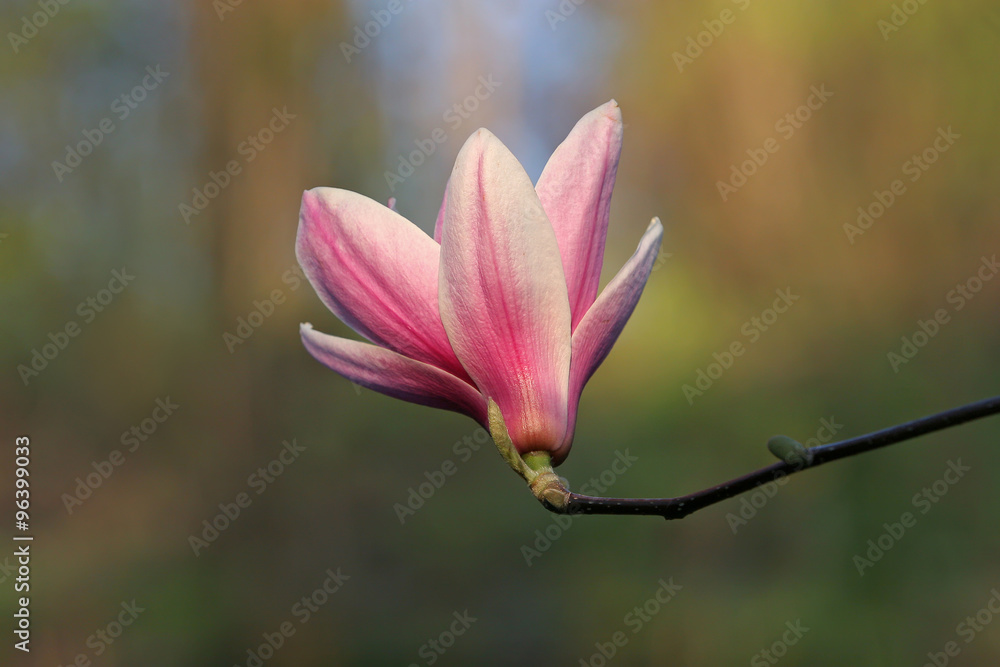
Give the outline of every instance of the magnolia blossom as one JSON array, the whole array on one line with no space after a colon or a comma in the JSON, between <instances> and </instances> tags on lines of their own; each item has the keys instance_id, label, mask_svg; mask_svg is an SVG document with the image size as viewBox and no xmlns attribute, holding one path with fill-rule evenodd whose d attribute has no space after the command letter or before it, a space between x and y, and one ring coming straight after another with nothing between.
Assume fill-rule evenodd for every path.
<instances>
[{"instance_id":1,"label":"magnolia blossom","mask_svg":"<svg viewBox=\"0 0 1000 667\"><path fill-rule=\"evenodd\" d=\"M584 386L611 349L637 303L656 258L662 237L662 225L654 218L635 252L598 297L610 204L622 140L621 112L612 100L584 116L550 158L536 185L502 142L484 128L474 132L459 152L439 213L433 238L390 208L354 192L320 187L303 193L296 253L314 289L333 313L370 343L326 335L303 323L300 330L305 347L317 360L359 385L411 402L462 412L486 426L488 400L496 402L518 453L547 452L555 465L564 460L572 444L580 395Z\"/></svg>"}]
</instances>

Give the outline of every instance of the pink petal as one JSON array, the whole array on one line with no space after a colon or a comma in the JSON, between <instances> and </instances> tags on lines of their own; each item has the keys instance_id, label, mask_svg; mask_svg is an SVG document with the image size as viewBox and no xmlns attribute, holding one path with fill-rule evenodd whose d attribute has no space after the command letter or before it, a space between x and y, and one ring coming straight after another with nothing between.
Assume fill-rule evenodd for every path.
<instances>
[{"instance_id":1,"label":"pink petal","mask_svg":"<svg viewBox=\"0 0 1000 667\"><path fill-rule=\"evenodd\" d=\"M487 425L486 404L480 393L468 383L437 367L414 360L389 350L361 342L328 335L314 330L309 323L301 325L301 335L304 345L312 356L331 369L360 385L396 398L423 405L451 410L471 416L483 425Z\"/></svg>"},{"instance_id":2,"label":"pink petal","mask_svg":"<svg viewBox=\"0 0 1000 667\"><path fill-rule=\"evenodd\" d=\"M441 240L448 194L448 189L450 184L450 180L446 185L443 198L436 221L433 239L440 244Z\"/></svg>"},{"instance_id":3,"label":"pink petal","mask_svg":"<svg viewBox=\"0 0 1000 667\"><path fill-rule=\"evenodd\" d=\"M601 273L611 199L622 142L622 122L620 110L616 101L612 100L582 117L563 143L558 146L546 165L536 186L536 191L556 233L566 276L574 330L596 297Z\"/></svg>"},{"instance_id":4,"label":"pink petal","mask_svg":"<svg viewBox=\"0 0 1000 667\"><path fill-rule=\"evenodd\" d=\"M572 337L572 361L571 365L568 426L563 444L554 455L554 461L558 463L567 455L573 439L578 403L584 386L609 353L632 313L642 293L658 254L662 239L663 229L659 219L654 218L644 234L636 251L607 286L581 320Z\"/></svg>"},{"instance_id":5,"label":"pink petal","mask_svg":"<svg viewBox=\"0 0 1000 667\"><path fill-rule=\"evenodd\" d=\"M555 449L562 441L565 432L570 353L570 315L564 274L555 235L526 173L506 147L492 133L480 128L462 147L451 177L441 243L440 300L442 320L456 354L485 397L492 398L500 407L513 443L522 453Z\"/></svg>"},{"instance_id":6,"label":"pink petal","mask_svg":"<svg viewBox=\"0 0 1000 667\"><path fill-rule=\"evenodd\" d=\"M438 309L438 283L439 245L424 232L394 211L364 196L340 189L317 188L304 193L297 242L297 256L311 283L330 310L355 331L372 342L419 361L429 363L463 378L467 377L447 340Z\"/></svg>"}]
</instances>

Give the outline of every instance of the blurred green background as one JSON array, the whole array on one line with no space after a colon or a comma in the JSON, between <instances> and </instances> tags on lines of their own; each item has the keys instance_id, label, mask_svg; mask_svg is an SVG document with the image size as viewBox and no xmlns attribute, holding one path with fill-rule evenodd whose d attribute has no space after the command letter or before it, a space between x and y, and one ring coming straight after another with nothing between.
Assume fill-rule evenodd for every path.
<instances>
[{"instance_id":1,"label":"blurred green background","mask_svg":"<svg viewBox=\"0 0 1000 667\"><path fill-rule=\"evenodd\" d=\"M541 508L496 454L471 420L362 391L315 362L299 344L298 322L350 335L296 274L293 248L301 191L321 185L351 189L385 202L430 231L455 154L469 133L484 125L504 140L534 178L580 115L614 97L627 123L605 262L605 281L619 269L654 214L666 222L664 252L628 328L584 393L574 451L559 471L576 487L603 474L614 495L653 496L689 493L772 462L764 442L778 432L806 441L832 419L841 439L998 393L1000 280L982 282L972 298L954 296L999 249L1000 8L985 0L961 2L481 2L104 2L75 0L69 4L5 1L0 66L0 269L3 311L3 497L11 498L14 437L32 437L33 652L12 651L10 547L2 551L4 664L69 665L81 655L100 665L253 665L267 634L294 629L263 665L922 665L955 641L949 664L984 665L1000 662L1000 622L961 626L985 608L1000 582L998 421L987 420L794 476L771 497L747 494L670 524L654 518L581 517L564 526ZM747 347L703 394L688 400L683 390L736 340ZM852 244L846 229L898 179L904 191ZM940 308L949 318L904 365L888 361ZM446 138L400 183L386 178L438 127ZM211 521L240 498L251 502L209 543L191 546ZM764 330L756 325L780 288L800 298ZM131 601L144 610L110 644L99 637ZM723 200L719 185L735 170L753 174ZM882 535L906 511L916 519L899 539ZM666 604L647 603L670 578L680 588ZM890 548L868 568L857 563L880 539ZM971 470L952 485L938 480L958 460ZM960 135L940 155L932 148L940 128ZM328 597L321 586L337 569L348 578ZM637 460L622 474L607 472L625 451ZM122 269L134 278L117 294L106 288ZM285 440L305 449L276 465ZM742 165L772 139L766 163ZM812 86L833 95L808 110ZM157 400L178 405L158 424ZM500 84L476 99L481 76ZM314 599L306 623L302 597Z\"/></svg>"}]
</instances>

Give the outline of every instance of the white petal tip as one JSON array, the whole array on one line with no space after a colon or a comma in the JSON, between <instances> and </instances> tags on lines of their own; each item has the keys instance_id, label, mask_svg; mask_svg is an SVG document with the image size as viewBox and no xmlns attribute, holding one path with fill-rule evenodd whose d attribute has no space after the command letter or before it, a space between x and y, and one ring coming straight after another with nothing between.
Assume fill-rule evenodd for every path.
<instances>
[{"instance_id":1,"label":"white petal tip","mask_svg":"<svg viewBox=\"0 0 1000 667\"><path fill-rule=\"evenodd\" d=\"M324 195L328 195L337 189L320 186L303 191L302 197L303 201L321 199Z\"/></svg>"},{"instance_id":2,"label":"white petal tip","mask_svg":"<svg viewBox=\"0 0 1000 667\"><path fill-rule=\"evenodd\" d=\"M452 171L452 176L449 182L454 179L455 175L464 159L468 159L472 155L482 155L494 142L500 143L498 139L486 128L479 128L470 135L460 150ZM449 195L446 190L446 197Z\"/></svg>"},{"instance_id":3,"label":"white petal tip","mask_svg":"<svg viewBox=\"0 0 1000 667\"><path fill-rule=\"evenodd\" d=\"M622 121L622 115L620 107L616 100L612 99L594 110L594 112L602 113L605 117L614 122L620 124Z\"/></svg>"}]
</instances>

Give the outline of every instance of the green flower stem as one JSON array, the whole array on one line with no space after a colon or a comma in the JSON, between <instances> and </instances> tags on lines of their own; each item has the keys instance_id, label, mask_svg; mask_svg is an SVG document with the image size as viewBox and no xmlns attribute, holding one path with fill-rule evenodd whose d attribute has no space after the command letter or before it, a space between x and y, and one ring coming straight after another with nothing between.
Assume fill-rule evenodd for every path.
<instances>
[{"instance_id":1,"label":"green flower stem","mask_svg":"<svg viewBox=\"0 0 1000 667\"><path fill-rule=\"evenodd\" d=\"M553 512L565 513L570 494L552 468L550 455L546 452L532 452L521 456L511 441L499 408L491 398L488 404L488 413L491 436L504 459L528 484L531 491L540 502Z\"/></svg>"}]
</instances>

